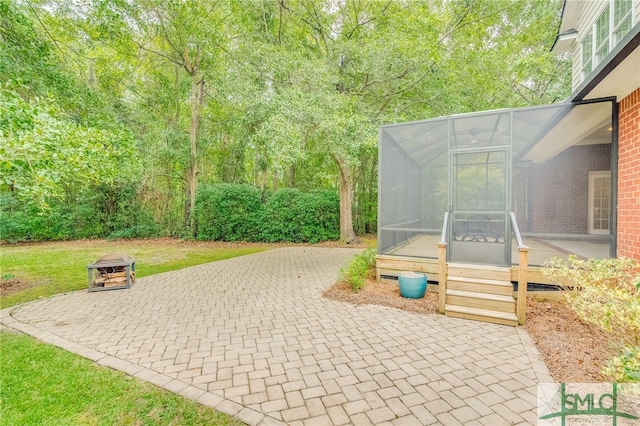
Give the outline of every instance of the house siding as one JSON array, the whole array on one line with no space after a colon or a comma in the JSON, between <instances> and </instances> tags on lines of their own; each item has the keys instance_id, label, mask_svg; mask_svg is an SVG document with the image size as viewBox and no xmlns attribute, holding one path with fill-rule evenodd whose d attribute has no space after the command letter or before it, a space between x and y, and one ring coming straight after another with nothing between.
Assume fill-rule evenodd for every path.
<instances>
[{"instance_id":1,"label":"house siding","mask_svg":"<svg viewBox=\"0 0 640 426\"><path fill-rule=\"evenodd\" d=\"M578 37L573 47L572 62L572 91L575 91L583 81L581 73L581 43L603 10L609 6L613 0L603 0L593 1L573 0L576 1L583 1L583 8L577 23ZM632 27L640 21L640 0L633 0L632 5Z\"/></svg>"},{"instance_id":2,"label":"house siding","mask_svg":"<svg viewBox=\"0 0 640 426\"><path fill-rule=\"evenodd\" d=\"M576 90L583 80L581 74L581 43L584 38L592 27L594 23L604 9L609 6L610 2L609 0L600 0L598 1L585 1L584 3L583 9L577 24L578 38L575 48L573 57L572 86L572 91Z\"/></svg>"},{"instance_id":3,"label":"house siding","mask_svg":"<svg viewBox=\"0 0 640 426\"><path fill-rule=\"evenodd\" d=\"M611 144L606 144L573 146L547 162L534 166L529 173L529 213L525 232L549 234L588 234L589 173L595 171L607 171L611 169ZM548 190L553 187L553 191Z\"/></svg>"},{"instance_id":4,"label":"house siding","mask_svg":"<svg viewBox=\"0 0 640 426\"><path fill-rule=\"evenodd\" d=\"M640 87L619 103L619 153L618 176L618 216L617 239L617 255L634 258L640 260L640 118Z\"/></svg>"}]
</instances>

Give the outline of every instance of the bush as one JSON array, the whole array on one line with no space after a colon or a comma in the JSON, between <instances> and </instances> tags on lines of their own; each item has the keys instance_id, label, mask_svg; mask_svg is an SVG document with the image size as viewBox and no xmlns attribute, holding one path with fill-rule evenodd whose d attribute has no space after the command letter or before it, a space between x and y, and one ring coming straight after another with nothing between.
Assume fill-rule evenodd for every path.
<instances>
[{"instance_id":1,"label":"bush","mask_svg":"<svg viewBox=\"0 0 640 426\"><path fill-rule=\"evenodd\" d=\"M583 260L575 256L570 256L567 262L556 258L544 266L543 272L556 283L569 284L567 298L569 304L580 319L590 322L607 331L612 343L620 348L620 355L609 361L603 372L615 378L633 381L640 381L638 374L630 374L640 363L640 276L638 272L640 265L637 261L628 258Z\"/></svg>"},{"instance_id":2,"label":"bush","mask_svg":"<svg viewBox=\"0 0 640 426\"><path fill-rule=\"evenodd\" d=\"M350 286L354 292L358 292L365 284L368 277L375 273L374 269L376 262L376 249L368 249L355 256L351 263L347 266L341 269L338 280Z\"/></svg>"},{"instance_id":3,"label":"bush","mask_svg":"<svg viewBox=\"0 0 640 426\"><path fill-rule=\"evenodd\" d=\"M162 229L155 222L149 209L145 206L139 185L128 181L120 181L115 183L94 185L77 193L70 191L63 200L53 199L48 201L49 209L43 212L33 205L20 202L13 194L5 193L0 195L0 240L11 242L78 239L85 238L142 238L162 235Z\"/></svg>"},{"instance_id":4,"label":"bush","mask_svg":"<svg viewBox=\"0 0 640 426\"><path fill-rule=\"evenodd\" d=\"M640 383L640 346L636 346L632 347L624 347L621 354L608 361L608 362L602 373L612 376L616 382L625 383Z\"/></svg>"},{"instance_id":5,"label":"bush","mask_svg":"<svg viewBox=\"0 0 640 426\"><path fill-rule=\"evenodd\" d=\"M0 240L6 241L12 243L34 239L33 231L42 228L43 216L39 216L34 208L19 202L17 198L11 194L8 193L0 195Z\"/></svg>"},{"instance_id":6,"label":"bush","mask_svg":"<svg viewBox=\"0 0 640 426\"><path fill-rule=\"evenodd\" d=\"M200 187L196 203L195 215L197 223L197 240L238 241L256 241L257 226L262 207L260 190L255 187L243 184L218 184L216 185L204 185Z\"/></svg>"},{"instance_id":7,"label":"bush","mask_svg":"<svg viewBox=\"0 0 640 426\"><path fill-rule=\"evenodd\" d=\"M286 188L276 191L268 197L264 207L260 231L260 240L267 242L278 242L282 241L315 243L328 240L334 240L339 238L339 197L334 191L318 191L306 193L294 188Z\"/></svg>"}]
</instances>

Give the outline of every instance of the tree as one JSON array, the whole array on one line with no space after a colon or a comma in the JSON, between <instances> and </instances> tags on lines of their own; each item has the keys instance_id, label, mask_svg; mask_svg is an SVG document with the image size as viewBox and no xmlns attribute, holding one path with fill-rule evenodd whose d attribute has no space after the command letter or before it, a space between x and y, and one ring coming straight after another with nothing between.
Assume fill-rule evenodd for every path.
<instances>
[{"instance_id":1,"label":"tree","mask_svg":"<svg viewBox=\"0 0 640 426\"><path fill-rule=\"evenodd\" d=\"M125 131L119 134L105 130L79 125L68 119L53 103L51 99L42 99L36 98L27 103L17 92L0 88L0 190L12 192L27 203L32 203L46 209L48 198L63 196L65 189L75 184L83 186L101 181L108 181L117 176L123 162L130 162L133 155L131 140Z\"/></svg>"},{"instance_id":2,"label":"tree","mask_svg":"<svg viewBox=\"0 0 640 426\"><path fill-rule=\"evenodd\" d=\"M353 213L374 212L377 127L382 123L399 122L469 111L551 102L565 96L568 67L547 52L554 36L560 3L487 0L398 1L259 0L250 2L190 0L154 1L93 0L79 3L71 0L33 0L18 4L0 0L0 78L26 102L23 109L43 108L50 112L48 120L60 129L91 129L107 134L114 148L133 145L133 133L137 156L144 165L138 178L156 217L172 233L194 235L193 212L199 182L254 182L264 190L280 186L339 189L341 196L341 239L347 243L354 238Z\"/></svg>"},{"instance_id":3,"label":"tree","mask_svg":"<svg viewBox=\"0 0 640 426\"><path fill-rule=\"evenodd\" d=\"M224 14L220 9L223 4L198 1L172 2L161 2L149 1L142 4L136 15L137 25L143 31L137 36L139 48L173 65L187 74L190 82L189 102L190 106L189 132L189 161L186 175L188 200L185 216L188 229L194 226L193 215L198 189L199 134L206 88L207 72L213 72L217 54L221 48L223 29Z\"/></svg>"},{"instance_id":4,"label":"tree","mask_svg":"<svg viewBox=\"0 0 640 426\"><path fill-rule=\"evenodd\" d=\"M137 170L131 134L115 118L109 105L100 94L78 81L63 67L56 54L53 42L36 30L28 16L17 7L4 1L0 1L0 74L1 78L0 95L0 191L12 193L24 201L46 209L49 200L53 197L61 198L74 188L81 188L99 181L110 181L117 175L122 175L121 166L125 163L132 174Z\"/></svg>"}]
</instances>

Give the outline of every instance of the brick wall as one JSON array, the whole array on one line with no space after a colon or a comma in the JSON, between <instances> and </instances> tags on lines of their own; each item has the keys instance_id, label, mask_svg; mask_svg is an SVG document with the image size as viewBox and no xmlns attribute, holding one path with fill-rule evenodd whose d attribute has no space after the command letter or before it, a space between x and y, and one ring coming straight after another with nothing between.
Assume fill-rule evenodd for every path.
<instances>
[{"instance_id":1,"label":"brick wall","mask_svg":"<svg viewBox=\"0 0 640 426\"><path fill-rule=\"evenodd\" d=\"M617 240L617 255L630 257L640 260L640 87L621 101L619 105L619 155L618 178L618 217Z\"/></svg>"},{"instance_id":2,"label":"brick wall","mask_svg":"<svg viewBox=\"0 0 640 426\"><path fill-rule=\"evenodd\" d=\"M562 234L588 234L588 224L589 172L611 170L611 144L606 144L595 145L573 146L545 163L532 166L528 174L529 186L529 219L526 225L527 232Z\"/></svg>"}]
</instances>

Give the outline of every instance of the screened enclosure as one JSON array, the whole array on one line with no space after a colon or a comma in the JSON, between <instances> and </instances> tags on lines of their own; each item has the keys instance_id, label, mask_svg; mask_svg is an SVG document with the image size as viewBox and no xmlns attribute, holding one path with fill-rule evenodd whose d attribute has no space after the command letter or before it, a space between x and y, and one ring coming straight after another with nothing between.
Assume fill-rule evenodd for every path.
<instances>
[{"instance_id":1,"label":"screened enclosure","mask_svg":"<svg viewBox=\"0 0 640 426\"><path fill-rule=\"evenodd\" d=\"M511 265L514 248L514 221L531 250L530 264L540 264L551 257L575 254L585 257L609 257L614 255L615 216L615 176L610 175L615 166L616 152L611 100L580 105L565 103L548 106L474 113L380 127L379 152L379 203L378 254L430 258L437 258L437 242L445 237L448 261L497 265Z\"/></svg>"}]
</instances>

